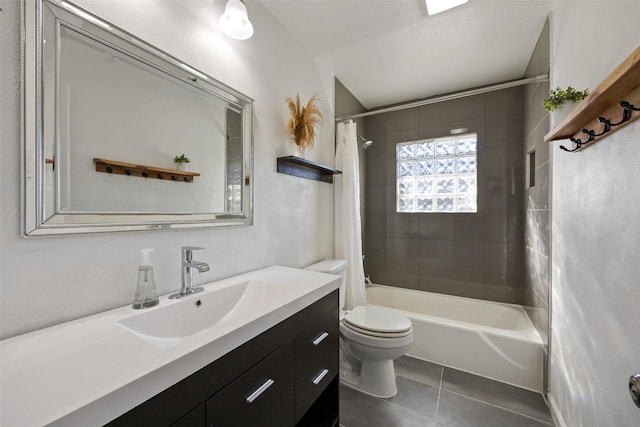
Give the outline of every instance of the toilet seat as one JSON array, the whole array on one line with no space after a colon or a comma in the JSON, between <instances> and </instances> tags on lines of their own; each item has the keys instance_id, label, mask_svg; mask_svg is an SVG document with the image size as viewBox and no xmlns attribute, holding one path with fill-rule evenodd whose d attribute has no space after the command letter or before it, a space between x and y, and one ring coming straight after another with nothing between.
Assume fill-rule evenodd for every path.
<instances>
[{"instance_id":1,"label":"toilet seat","mask_svg":"<svg viewBox=\"0 0 640 427\"><path fill-rule=\"evenodd\" d=\"M384 338L393 338L406 337L412 333L412 325L410 320L405 316L391 309L379 306L371 305L359 306L344 314L343 325L353 331L366 335Z\"/></svg>"}]
</instances>

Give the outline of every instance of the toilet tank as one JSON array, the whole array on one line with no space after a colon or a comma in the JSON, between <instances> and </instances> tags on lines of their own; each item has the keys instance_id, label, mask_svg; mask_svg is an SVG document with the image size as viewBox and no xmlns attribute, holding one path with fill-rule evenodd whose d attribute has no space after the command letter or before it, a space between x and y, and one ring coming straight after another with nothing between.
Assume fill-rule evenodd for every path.
<instances>
[{"instance_id":1,"label":"toilet tank","mask_svg":"<svg viewBox=\"0 0 640 427\"><path fill-rule=\"evenodd\" d=\"M341 282L339 290L340 308L342 309L344 305L346 290L346 275L347 261L338 259L326 259L306 267L303 269L307 270L342 276L341 277Z\"/></svg>"}]
</instances>

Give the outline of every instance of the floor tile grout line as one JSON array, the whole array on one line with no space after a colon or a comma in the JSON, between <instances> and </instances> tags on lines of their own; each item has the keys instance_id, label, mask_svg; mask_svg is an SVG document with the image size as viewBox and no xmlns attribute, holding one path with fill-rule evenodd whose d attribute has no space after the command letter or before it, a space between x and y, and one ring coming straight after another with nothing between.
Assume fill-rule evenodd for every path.
<instances>
[{"instance_id":1,"label":"floor tile grout line","mask_svg":"<svg viewBox=\"0 0 640 427\"><path fill-rule=\"evenodd\" d=\"M441 368L440 381L438 388L438 395L437 399L435 415L435 419L436 421L438 420L438 416L439 406L442 388L444 372L444 368L445 367Z\"/></svg>"},{"instance_id":2,"label":"floor tile grout line","mask_svg":"<svg viewBox=\"0 0 640 427\"><path fill-rule=\"evenodd\" d=\"M410 408L400 405L389 400L390 399L394 397L395 396L392 396L388 398L377 398L372 396L373 398L378 399L388 404L401 409L412 412L422 417L423 416L427 416ZM396 378L401 375L397 374L396 373ZM410 378L406 378L410 380L412 379ZM401 376L405 379L406 377ZM425 384L423 385L425 385L429 385ZM437 409L436 412L437 414ZM435 421L435 416L434 419Z\"/></svg>"},{"instance_id":3,"label":"floor tile grout line","mask_svg":"<svg viewBox=\"0 0 640 427\"><path fill-rule=\"evenodd\" d=\"M390 401L388 399L390 398L376 398L394 407L402 409L403 411L407 411L415 414L419 416L424 418L425 417L430 419L431 417L425 414L419 412L415 410L401 405ZM432 419L435 421L435 418Z\"/></svg>"},{"instance_id":4,"label":"floor tile grout line","mask_svg":"<svg viewBox=\"0 0 640 427\"><path fill-rule=\"evenodd\" d=\"M394 407L407 411L414 413L421 417L433 418L434 422L436 419L434 415L434 417L430 417L426 415L412 409L391 401L389 400L395 396L393 396L386 398L377 397L373 396L368 396L381 401ZM413 380L412 378L408 378L403 376L396 373L396 378L399 376L409 380ZM361 392L354 388L355 391L365 395L367 394ZM426 384L420 383L428 387L433 387L433 386ZM436 415L437 413L437 403L436 405ZM439 398L439 391L438 393L438 400ZM341 425L341 427L347 427L342 425ZM418 382L420 381L415 381Z\"/></svg>"},{"instance_id":5,"label":"floor tile grout line","mask_svg":"<svg viewBox=\"0 0 640 427\"><path fill-rule=\"evenodd\" d=\"M465 391L461 390L457 390L453 388L443 388L444 390L450 392L479 401L491 404L491 402L483 400L479 397L475 397L465 394ZM541 396L543 401L548 408L549 406L544 394L536 392L526 389L519 388L506 383L499 383L502 385L512 386L524 391L530 392L539 397ZM466 385L458 385L458 388L466 388ZM482 378L487 379L491 380L491 379L483 377L479 377ZM501 406L493 404L495 406ZM469 375L474 375L473 373ZM518 413L515 411L511 411L514 412Z\"/></svg>"},{"instance_id":6,"label":"floor tile grout line","mask_svg":"<svg viewBox=\"0 0 640 427\"><path fill-rule=\"evenodd\" d=\"M406 380L408 380L416 382L422 384L422 385L434 388L439 388L439 386L438 385L434 385L432 381L431 383L430 380L424 380L417 377L399 374L396 374L396 377L400 377Z\"/></svg>"},{"instance_id":7,"label":"floor tile grout line","mask_svg":"<svg viewBox=\"0 0 640 427\"><path fill-rule=\"evenodd\" d=\"M445 390L448 392L459 396L465 398L478 402L483 403L496 408L500 409L537 421L541 422L548 425L554 425L546 421L526 414L521 413L511 409L507 408L485 401L472 397L465 395L461 393L449 390Z\"/></svg>"}]
</instances>

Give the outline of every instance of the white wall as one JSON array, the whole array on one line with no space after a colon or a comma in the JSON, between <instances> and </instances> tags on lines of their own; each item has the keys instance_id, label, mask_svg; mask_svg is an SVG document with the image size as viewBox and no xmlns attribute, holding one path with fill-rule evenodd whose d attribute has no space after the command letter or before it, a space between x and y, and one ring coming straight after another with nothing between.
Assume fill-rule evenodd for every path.
<instances>
[{"instance_id":1,"label":"white wall","mask_svg":"<svg viewBox=\"0 0 640 427\"><path fill-rule=\"evenodd\" d=\"M575 155L559 151L560 141L552 144L552 323L550 373L550 400L561 425L568 427L637 426L640 410L634 406L629 396L627 383L630 375L640 371L640 342L638 338L640 297L638 252L640 248L640 165L640 122L636 122ZM640 1L606 1L590 2L560 1L551 17L551 87L594 88L640 44Z\"/></svg>"},{"instance_id":2,"label":"white wall","mask_svg":"<svg viewBox=\"0 0 640 427\"><path fill-rule=\"evenodd\" d=\"M255 174L254 226L240 228L21 239L20 197L19 33L20 1L0 0L0 64L1 155L4 162L0 171L0 246L1 338L7 337L127 304L132 301L137 271L139 248L155 248L156 279L161 294L180 288L180 246L193 245L206 247L196 258L211 264L211 272L196 275L194 282L201 283L274 264L299 267L333 254L333 185L275 173L276 157L289 154L294 150L285 133L287 114L284 98L299 93L304 100L315 93L319 95L324 116L316 146L307 156L313 160L333 165L333 78L299 46L259 2L247 2L249 13L255 28L255 36L247 41L234 41L223 36L215 24L224 7L224 0L215 0L210 8L195 8L182 1L132 0L78 0L76 4L89 8L107 20L255 99Z\"/></svg>"}]
</instances>

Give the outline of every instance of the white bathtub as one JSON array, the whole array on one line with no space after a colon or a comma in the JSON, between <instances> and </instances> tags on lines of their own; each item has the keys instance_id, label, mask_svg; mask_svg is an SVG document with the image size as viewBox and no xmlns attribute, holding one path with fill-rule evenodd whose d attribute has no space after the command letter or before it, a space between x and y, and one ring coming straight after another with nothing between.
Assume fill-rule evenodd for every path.
<instances>
[{"instance_id":1,"label":"white bathtub","mask_svg":"<svg viewBox=\"0 0 640 427\"><path fill-rule=\"evenodd\" d=\"M366 289L367 303L397 309L412 320L414 331L414 341L407 355L538 392L542 392L543 376L543 344L536 330L522 306L404 289L374 284Z\"/></svg>"}]
</instances>

